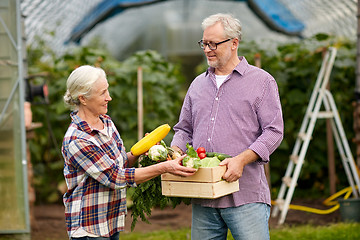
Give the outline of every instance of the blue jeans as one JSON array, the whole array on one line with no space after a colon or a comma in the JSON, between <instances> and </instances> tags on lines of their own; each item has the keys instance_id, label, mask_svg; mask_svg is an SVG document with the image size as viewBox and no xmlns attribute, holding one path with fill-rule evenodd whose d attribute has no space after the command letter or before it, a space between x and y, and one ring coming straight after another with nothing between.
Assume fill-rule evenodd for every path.
<instances>
[{"instance_id":1,"label":"blue jeans","mask_svg":"<svg viewBox=\"0 0 360 240\"><path fill-rule=\"evenodd\" d=\"M235 240L266 240L270 239L268 222L270 214L270 206L263 203L250 203L238 207L222 208L217 208L203 207L197 204L192 204L192 219L191 240L227 240L227 231L230 230L232 235Z\"/></svg>"},{"instance_id":2,"label":"blue jeans","mask_svg":"<svg viewBox=\"0 0 360 240\"><path fill-rule=\"evenodd\" d=\"M120 234L119 232L114 234L110 237L85 237L75 238L71 238L71 240L119 240L119 236Z\"/></svg>"}]
</instances>

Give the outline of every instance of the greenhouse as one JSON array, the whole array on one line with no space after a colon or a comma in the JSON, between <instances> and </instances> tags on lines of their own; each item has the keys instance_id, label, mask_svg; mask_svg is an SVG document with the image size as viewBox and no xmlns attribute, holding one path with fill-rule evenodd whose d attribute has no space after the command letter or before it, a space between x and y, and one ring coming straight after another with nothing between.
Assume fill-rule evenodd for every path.
<instances>
[{"instance_id":1,"label":"greenhouse","mask_svg":"<svg viewBox=\"0 0 360 240\"><path fill-rule=\"evenodd\" d=\"M272 221L276 224L284 224L292 196L302 198L307 190L325 195L333 195L341 188L347 189L347 198L352 194L355 199L360 196L358 169L360 164L360 88L358 15L359 3L355 0L262 0L26 0L0 0L0 204L0 240L9 236L18 236L22 239L34 239L40 235L33 235L36 221L35 205L54 204L62 206L62 197L67 188L63 174L64 161L61 155L61 146L64 134L69 123L69 110L64 108L63 99L66 79L77 66L87 64L102 67L107 73L112 101L109 105L110 115L122 137L128 150L145 134L163 123L169 123L172 128L177 122L182 102L188 86L198 74L206 70L204 52L199 47L198 41L202 39L201 21L214 13L229 13L240 20L242 25L242 38L239 48L239 54L244 55L251 64L261 67L272 73L278 83L285 121L285 138L272 157L281 159L283 163L275 162L270 166L274 169L268 179L275 209L284 215ZM320 120L313 136L308 136L314 147L309 146L298 182L290 183L291 179L286 179L292 167L286 169L291 151L297 144L297 134L304 119L311 114L305 115L315 82L321 77L330 83L322 91L331 91L333 95L325 98L323 107L327 110L332 110L340 116L331 127L328 122ZM156 199L154 204L136 212L136 207L144 203L136 197L137 191L128 190L132 205L131 230L152 215L141 216L166 201L175 206L187 202L170 198ZM285 194L286 187L299 189L299 193ZM174 134L172 130L163 140L169 145ZM275 205L285 200L285 213ZM144 198L151 202L151 195L144 190ZM327 72L320 73L327 63L331 65ZM335 146L329 142L333 136L335 140Z\"/></svg>"}]
</instances>

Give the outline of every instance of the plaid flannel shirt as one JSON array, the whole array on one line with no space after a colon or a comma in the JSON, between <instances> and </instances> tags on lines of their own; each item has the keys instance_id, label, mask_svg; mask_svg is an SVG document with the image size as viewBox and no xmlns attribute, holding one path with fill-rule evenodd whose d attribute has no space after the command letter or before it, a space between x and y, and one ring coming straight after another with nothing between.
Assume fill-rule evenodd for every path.
<instances>
[{"instance_id":1,"label":"plaid flannel shirt","mask_svg":"<svg viewBox=\"0 0 360 240\"><path fill-rule=\"evenodd\" d=\"M114 124L108 115L104 115L100 116L108 132L107 136L98 131L91 128L86 122L81 120L76 111L71 114L72 121L63 139L62 152L65 161L64 166L64 174L68 190L64 195L63 200L65 207L65 215L66 225L69 237L80 227L92 234L108 237L117 232L124 230L125 216L127 212L126 203L126 190L127 186L136 186L134 179L135 168L128 168L128 160L123 142Z\"/></svg>"}]
</instances>

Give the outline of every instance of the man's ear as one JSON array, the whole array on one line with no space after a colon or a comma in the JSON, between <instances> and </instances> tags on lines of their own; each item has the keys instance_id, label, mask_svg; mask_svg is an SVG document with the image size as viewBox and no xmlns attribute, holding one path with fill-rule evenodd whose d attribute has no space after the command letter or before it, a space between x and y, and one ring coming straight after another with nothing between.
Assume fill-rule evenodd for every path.
<instances>
[{"instance_id":1,"label":"man's ear","mask_svg":"<svg viewBox=\"0 0 360 240\"><path fill-rule=\"evenodd\" d=\"M232 46L232 49L235 50L238 48L239 43L239 39L238 38L234 38Z\"/></svg>"}]
</instances>

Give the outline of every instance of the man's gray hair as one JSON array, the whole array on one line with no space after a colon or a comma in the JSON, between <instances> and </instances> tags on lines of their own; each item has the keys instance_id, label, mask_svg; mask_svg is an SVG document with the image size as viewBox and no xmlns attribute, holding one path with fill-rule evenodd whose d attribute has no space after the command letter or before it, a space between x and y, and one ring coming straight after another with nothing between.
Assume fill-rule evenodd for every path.
<instances>
[{"instance_id":1,"label":"man's gray hair","mask_svg":"<svg viewBox=\"0 0 360 240\"><path fill-rule=\"evenodd\" d=\"M238 38L240 42L241 41L242 35L242 29L240 21L232 16L231 14L227 14L219 13L210 16L204 19L201 26L202 26L203 31L204 30L209 27L214 25L219 22L221 23L224 29L225 36L223 37L234 38Z\"/></svg>"},{"instance_id":2,"label":"man's gray hair","mask_svg":"<svg viewBox=\"0 0 360 240\"><path fill-rule=\"evenodd\" d=\"M65 104L71 108L76 110L80 104L79 96L90 97L92 88L94 84L99 78L104 77L106 78L106 74L103 69L95 67L88 65L83 65L73 70L67 80L67 88L66 92L64 96L64 100Z\"/></svg>"}]
</instances>

